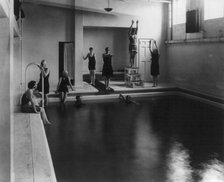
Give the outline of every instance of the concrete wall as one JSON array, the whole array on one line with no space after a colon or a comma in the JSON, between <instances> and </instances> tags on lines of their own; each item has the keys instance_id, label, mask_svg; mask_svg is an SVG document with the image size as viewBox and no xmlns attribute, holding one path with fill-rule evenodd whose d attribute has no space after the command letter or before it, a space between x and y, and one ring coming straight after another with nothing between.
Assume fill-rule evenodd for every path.
<instances>
[{"instance_id":1,"label":"concrete wall","mask_svg":"<svg viewBox=\"0 0 224 182\"><path fill-rule=\"evenodd\" d=\"M224 47L223 43L189 43L187 44L177 44L168 46L167 54L168 58L169 76L171 82L176 83L180 87L188 89L197 91L203 93L222 98L224 97L224 71L223 73L224 67L224 55L223 51Z\"/></svg>"},{"instance_id":2,"label":"concrete wall","mask_svg":"<svg viewBox=\"0 0 224 182\"><path fill-rule=\"evenodd\" d=\"M23 7L26 17L23 22L23 39L22 44L23 72L25 76L25 68L29 63L34 62L39 64L42 59L45 59L50 70L50 88L55 90L58 80L58 60L59 62L58 53L58 45L59 41L74 41L74 13L68 9L54 8L42 6L40 5L24 4ZM39 80L39 70L34 66L29 68L27 75L27 81L32 79ZM25 82L25 78L23 76L23 83Z\"/></svg>"},{"instance_id":3,"label":"concrete wall","mask_svg":"<svg viewBox=\"0 0 224 182\"><path fill-rule=\"evenodd\" d=\"M224 70L224 65L223 61L224 55L223 51L224 47L223 42L219 41L219 40L211 42L203 43L199 40L205 38L208 40L214 38L223 37L224 23L224 18L209 20L204 21L201 15L201 32L197 33L189 34L185 35L185 24L176 25L173 30L173 36L174 40L182 40L186 38L186 41L181 43L169 44L167 47L167 56L169 75L169 80L176 84L180 87L196 91L213 96L221 98L224 98L224 72L221 70ZM190 9L199 8L203 9L202 5L198 4L196 6L193 2ZM190 39L198 39L198 42L191 42ZM202 15L203 15L203 11L201 11Z\"/></svg>"},{"instance_id":4,"label":"concrete wall","mask_svg":"<svg viewBox=\"0 0 224 182\"><path fill-rule=\"evenodd\" d=\"M14 77L13 92L14 92L13 96L14 106L16 106L15 109L18 109L18 107L20 103L20 98L22 94L23 90L21 86L22 80L22 76L25 74L22 71L22 64L20 51L21 53L20 44L20 39L21 38L17 37L15 38L14 39L14 71Z\"/></svg>"},{"instance_id":5,"label":"concrete wall","mask_svg":"<svg viewBox=\"0 0 224 182\"><path fill-rule=\"evenodd\" d=\"M8 18L0 18L0 54L1 62L0 73L1 77L0 82L0 101L1 105L0 114L0 162L0 181L2 182L6 182L10 181L10 128L11 114L10 83L10 77L11 79L10 70L10 22Z\"/></svg>"}]
</instances>

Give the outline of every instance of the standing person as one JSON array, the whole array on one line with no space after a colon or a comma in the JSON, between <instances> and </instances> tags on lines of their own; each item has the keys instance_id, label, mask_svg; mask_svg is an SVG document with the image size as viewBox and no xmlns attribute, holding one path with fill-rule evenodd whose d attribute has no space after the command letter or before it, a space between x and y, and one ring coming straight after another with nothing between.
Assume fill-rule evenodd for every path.
<instances>
[{"instance_id":1,"label":"standing person","mask_svg":"<svg viewBox=\"0 0 224 182\"><path fill-rule=\"evenodd\" d=\"M151 41L151 39L149 43L149 48L151 55L151 74L153 78L153 87L159 86L158 85L158 76L160 72L159 71L159 58L160 56L158 48L156 44L156 41L155 40ZM154 48L152 48L152 41L154 45Z\"/></svg>"},{"instance_id":2,"label":"standing person","mask_svg":"<svg viewBox=\"0 0 224 182\"><path fill-rule=\"evenodd\" d=\"M57 87L57 92L61 93L60 94L60 99L62 103L65 103L67 96L68 91L69 93L68 86L70 86L71 90L75 91L74 90L72 86L70 77L68 75L68 71L63 70L62 78L61 76L59 79L59 81Z\"/></svg>"},{"instance_id":3,"label":"standing person","mask_svg":"<svg viewBox=\"0 0 224 182\"><path fill-rule=\"evenodd\" d=\"M89 53L87 53L86 57L83 57L84 61L85 60L88 58L89 60L88 64L88 68L90 73L90 84L95 85L95 71L96 67L95 69L96 64L95 53L93 51L93 47L90 47L89 49Z\"/></svg>"},{"instance_id":4,"label":"standing person","mask_svg":"<svg viewBox=\"0 0 224 182\"><path fill-rule=\"evenodd\" d=\"M39 68L41 72L40 74L40 78L37 86L37 89L40 93L41 91L43 95L44 93L44 107L46 107L48 102L48 98L47 95L49 92L49 80L50 72L48 68L47 67L47 62L44 60L42 60L40 65ZM44 82L44 92L42 92L42 76L43 74Z\"/></svg>"},{"instance_id":5,"label":"standing person","mask_svg":"<svg viewBox=\"0 0 224 182\"><path fill-rule=\"evenodd\" d=\"M112 61L112 55L110 53L109 47L106 47L105 49L105 53L103 55L103 67L102 76L106 77L105 78L105 82L106 90L110 90L109 85L110 78L113 76Z\"/></svg>"},{"instance_id":6,"label":"standing person","mask_svg":"<svg viewBox=\"0 0 224 182\"><path fill-rule=\"evenodd\" d=\"M134 20L132 20L132 23L129 29L128 38L129 36L129 46L130 60L130 64L132 68L134 65L135 58L137 53L137 40L138 24L138 19L136 22L136 28L133 28Z\"/></svg>"},{"instance_id":7,"label":"standing person","mask_svg":"<svg viewBox=\"0 0 224 182\"><path fill-rule=\"evenodd\" d=\"M37 102L36 98L33 93L37 86L35 81L30 81L28 84L28 88L26 92L23 94L21 102L21 108L22 112L27 113L40 113L41 117L42 120L44 124L51 124L48 119L44 108L39 106L38 102Z\"/></svg>"}]
</instances>

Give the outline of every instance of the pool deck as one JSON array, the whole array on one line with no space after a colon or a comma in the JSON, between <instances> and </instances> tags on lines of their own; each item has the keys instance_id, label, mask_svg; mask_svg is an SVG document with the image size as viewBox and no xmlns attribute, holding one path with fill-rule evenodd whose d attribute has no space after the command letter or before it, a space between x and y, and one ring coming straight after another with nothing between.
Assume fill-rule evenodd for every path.
<instances>
[{"instance_id":1,"label":"pool deck","mask_svg":"<svg viewBox=\"0 0 224 182\"><path fill-rule=\"evenodd\" d=\"M125 85L124 81L111 81L110 84L110 88L114 90L112 91L103 91L103 92L98 90L93 86L85 82L83 82L83 87L75 87L75 90L73 91L70 90L68 96L67 101L71 101L75 100L75 96L79 95L85 100L97 99L114 98L121 94L127 95L128 94L132 95L135 94L139 94L141 95L165 92L170 91L174 91L177 89L175 85L166 83L161 83L156 87L152 87L152 83L146 82L145 82L143 87L130 88L130 87L125 86ZM57 94L53 91L52 90L49 94L49 101L52 102L58 102L59 98ZM104 84L104 82L100 80L100 83Z\"/></svg>"}]
</instances>

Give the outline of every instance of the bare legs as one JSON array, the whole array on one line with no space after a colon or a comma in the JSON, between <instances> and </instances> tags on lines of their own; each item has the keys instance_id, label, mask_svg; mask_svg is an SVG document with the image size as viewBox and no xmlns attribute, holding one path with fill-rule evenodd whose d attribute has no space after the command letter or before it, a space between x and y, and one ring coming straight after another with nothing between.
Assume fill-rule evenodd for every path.
<instances>
[{"instance_id":1,"label":"bare legs","mask_svg":"<svg viewBox=\"0 0 224 182\"><path fill-rule=\"evenodd\" d=\"M44 108L40 107L40 112L41 118L44 124L51 124L51 123L48 119Z\"/></svg>"},{"instance_id":2,"label":"bare legs","mask_svg":"<svg viewBox=\"0 0 224 182\"><path fill-rule=\"evenodd\" d=\"M46 107L48 103L48 98L47 94L44 94L44 107Z\"/></svg>"},{"instance_id":3,"label":"bare legs","mask_svg":"<svg viewBox=\"0 0 224 182\"><path fill-rule=\"evenodd\" d=\"M61 91L60 96L61 103L65 103L67 96L67 92L62 92Z\"/></svg>"},{"instance_id":4,"label":"bare legs","mask_svg":"<svg viewBox=\"0 0 224 182\"><path fill-rule=\"evenodd\" d=\"M90 84L96 85L95 84L95 71L94 70L90 70Z\"/></svg>"},{"instance_id":5,"label":"bare legs","mask_svg":"<svg viewBox=\"0 0 224 182\"><path fill-rule=\"evenodd\" d=\"M135 55L136 57L137 52L130 52L130 66L133 67L134 65L135 59Z\"/></svg>"},{"instance_id":6,"label":"bare legs","mask_svg":"<svg viewBox=\"0 0 224 182\"><path fill-rule=\"evenodd\" d=\"M153 76L153 87L159 86L158 85L158 76Z\"/></svg>"},{"instance_id":7,"label":"bare legs","mask_svg":"<svg viewBox=\"0 0 224 182\"><path fill-rule=\"evenodd\" d=\"M109 88L109 84L110 78L105 78L105 82L106 90L107 90L111 89Z\"/></svg>"}]
</instances>

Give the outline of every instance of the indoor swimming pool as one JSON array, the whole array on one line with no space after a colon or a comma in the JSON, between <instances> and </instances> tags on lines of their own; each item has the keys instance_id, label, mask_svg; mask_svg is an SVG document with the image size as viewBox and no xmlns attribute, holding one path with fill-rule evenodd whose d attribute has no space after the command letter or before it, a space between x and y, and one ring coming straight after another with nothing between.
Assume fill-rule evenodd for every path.
<instances>
[{"instance_id":1,"label":"indoor swimming pool","mask_svg":"<svg viewBox=\"0 0 224 182\"><path fill-rule=\"evenodd\" d=\"M68 102L64 106L57 103L50 103L47 109L48 116L53 125L46 127L46 133L58 182L168 182L224 182L224 110L204 103L180 96L159 96L161 97L135 98L136 104L132 104L122 103L118 100L90 101L86 102L82 107L76 108L73 102Z\"/></svg>"}]
</instances>

